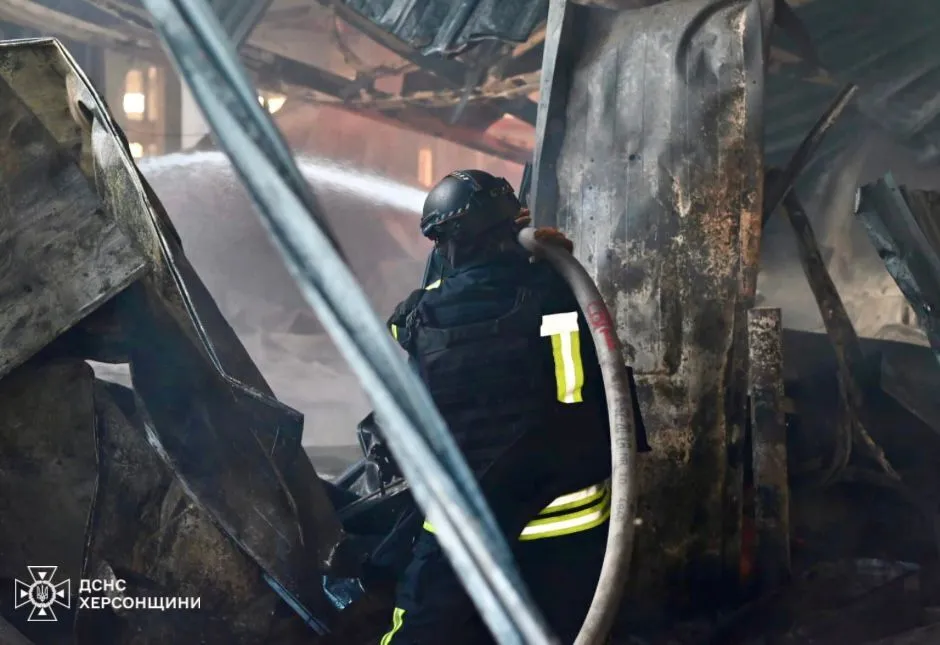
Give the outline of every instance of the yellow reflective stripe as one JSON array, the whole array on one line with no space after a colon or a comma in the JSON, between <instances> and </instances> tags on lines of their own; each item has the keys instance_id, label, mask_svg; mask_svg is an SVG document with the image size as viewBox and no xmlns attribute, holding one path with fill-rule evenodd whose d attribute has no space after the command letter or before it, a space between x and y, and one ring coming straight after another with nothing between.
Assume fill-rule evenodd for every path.
<instances>
[{"instance_id":1,"label":"yellow reflective stripe","mask_svg":"<svg viewBox=\"0 0 940 645\"><path fill-rule=\"evenodd\" d=\"M518 540L522 541L558 537L585 531L601 525L609 519L611 511L610 501L608 497L602 506L579 512L570 516L562 516L566 519L552 518L547 524L533 526L531 522L522 532Z\"/></svg>"},{"instance_id":2,"label":"yellow reflective stripe","mask_svg":"<svg viewBox=\"0 0 940 645\"><path fill-rule=\"evenodd\" d=\"M398 328L396 324L391 324L390 326L390 330L392 335L395 340L398 340Z\"/></svg>"},{"instance_id":3,"label":"yellow reflective stripe","mask_svg":"<svg viewBox=\"0 0 940 645\"><path fill-rule=\"evenodd\" d=\"M582 391L584 379L580 342L580 337L577 311L542 316L541 336L550 336L551 340L554 360L558 401L569 404L582 402Z\"/></svg>"},{"instance_id":4,"label":"yellow reflective stripe","mask_svg":"<svg viewBox=\"0 0 940 645\"><path fill-rule=\"evenodd\" d=\"M437 288L441 286L442 282L442 278L430 284L425 287L425 290L432 290Z\"/></svg>"},{"instance_id":5,"label":"yellow reflective stripe","mask_svg":"<svg viewBox=\"0 0 940 645\"><path fill-rule=\"evenodd\" d=\"M540 512L538 518L528 523L521 533L519 539L523 541L567 535L591 529L603 523L609 518L611 509L611 493L608 481L557 498ZM433 534L435 530L431 522L425 521L422 528ZM556 514L572 508L580 509L572 512ZM553 515L544 518L549 512Z\"/></svg>"},{"instance_id":6,"label":"yellow reflective stripe","mask_svg":"<svg viewBox=\"0 0 940 645\"><path fill-rule=\"evenodd\" d=\"M558 522L560 520L570 520L579 518L590 514L600 509L610 506L610 494L609 490L605 488L600 499L597 503L574 512L546 517L541 517L531 521L527 524L526 528L544 526Z\"/></svg>"},{"instance_id":7,"label":"yellow reflective stripe","mask_svg":"<svg viewBox=\"0 0 940 645\"><path fill-rule=\"evenodd\" d=\"M391 642L393 637L401 628L403 624L403 618L405 611L402 609L396 607L393 612L392 623L392 629L384 635L380 641L380 645L389 645Z\"/></svg>"},{"instance_id":8,"label":"yellow reflective stripe","mask_svg":"<svg viewBox=\"0 0 940 645\"><path fill-rule=\"evenodd\" d=\"M539 515L553 514L562 511L583 506L603 497L607 489L607 483L591 486L575 492L558 497L541 511Z\"/></svg>"}]
</instances>

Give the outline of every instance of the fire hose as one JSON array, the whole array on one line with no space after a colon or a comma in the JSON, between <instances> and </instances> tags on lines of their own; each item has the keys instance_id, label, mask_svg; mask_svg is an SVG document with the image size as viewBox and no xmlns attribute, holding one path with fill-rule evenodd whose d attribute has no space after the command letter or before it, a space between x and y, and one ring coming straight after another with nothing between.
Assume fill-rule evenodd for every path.
<instances>
[{"instance_id":1,"label":"fire hose","mask_svg":"<svg viewBox=\"0 0 940 645\"><path fill-rule=\"evenodd\" d=\"M578 260L559 244L538 240L535 229L525 228L518 234L519 243L537 258L548 261L571 288L588 322L601 369L608 406L612 461L611 484L612 505L607 542L603 563L595 593L575 645L603 645L615 620L624 591L632 556L637 504L636 461L637 450L636 425L629 375L621 351L621 346L608 309L593 280Z\"/></svg>"}]
</instances>

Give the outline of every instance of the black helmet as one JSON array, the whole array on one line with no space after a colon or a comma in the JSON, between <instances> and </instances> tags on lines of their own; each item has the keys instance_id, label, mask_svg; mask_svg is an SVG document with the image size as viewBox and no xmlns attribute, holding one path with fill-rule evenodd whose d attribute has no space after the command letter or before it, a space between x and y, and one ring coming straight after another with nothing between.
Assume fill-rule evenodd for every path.
<instances>
[{"instance_id":1,"label":"black helmet","mask_svg":"<svg viewBox=\"0 0 940 645\"><path fill-rule=\"evenodd\" d=\"M451 239L473 237L489 230L500 224L514 222L519 215L521 205L508 181L480 170L463 170L452 172L442 179L427 195L420 224L422 235L437 242L444 236Z\"/></svg>"}]
</instances>

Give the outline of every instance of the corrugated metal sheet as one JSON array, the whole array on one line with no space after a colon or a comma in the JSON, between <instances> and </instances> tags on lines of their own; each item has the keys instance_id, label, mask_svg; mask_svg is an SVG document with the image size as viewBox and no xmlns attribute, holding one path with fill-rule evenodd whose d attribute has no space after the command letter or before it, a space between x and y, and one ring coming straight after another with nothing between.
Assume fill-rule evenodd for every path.
<instances>
[{"instance_id":1,"label":"corrugated metal sheet","mask_svg":"<svg viewBox=\"0 0 940 645\"><path fill-rule=\"evenodd\" d=\"M488 39L496 39L516 43L525 42L535 28L547 17L549 0L345 0L345 5L417 49L421 49L427 54L454 53L475 42Z\"/></svg>"},{"instance_id":2,"label":"corrugated metal sheet","mask_svg":"<svg viewBox=\"0 0 940 645\"><path fill-rule=\"evenodd\" d=\"M784 70L769 77L767 90L766 153L769 164L782 164L835 95L842 83L853 82L861 87L852 110L846 113L827 139L817 159L819 164L866 129L883 128L896 140L915 151L924 163L936 164L940 159L940 0L907 0L895 3L882 0L816 0L795 8L812 35L823 64L836 82L828 85L799 78L799 70Z\"/></svg>"}]
</instances>

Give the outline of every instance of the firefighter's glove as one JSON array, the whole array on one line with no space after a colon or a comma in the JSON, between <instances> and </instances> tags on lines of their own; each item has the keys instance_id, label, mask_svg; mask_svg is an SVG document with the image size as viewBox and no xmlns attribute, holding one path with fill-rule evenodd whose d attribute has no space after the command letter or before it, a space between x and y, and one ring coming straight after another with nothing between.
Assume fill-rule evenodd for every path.
<instances>
[{"instance_id":1,"label":"firefighter's glove","mask_svg":"<svg viewBox=\"0 0 940 645\"><path fill-rule=\"evenodd\" d=\"M534 234L536 240L543 243L563 248L569 253L573 253L573 242L566 237L561 231L553 227L540 227L535 229Z\"/></svg>"},{"instance_id":2,"label":"firefighter's glove","mask_svg":"<svg viewBox=\"0 0 940 645\"><path fill-rule=\"evenodd\" d=\"M534 233L535 237L538 241L562 247L570 253L573 253L573 244L559 229L552 227L540 227L535 229ZM521 208L518 216L515 221L517 231L520 231L530 225L532 221L530 210L526 208Z\"/></svg>"}]
</instances>

